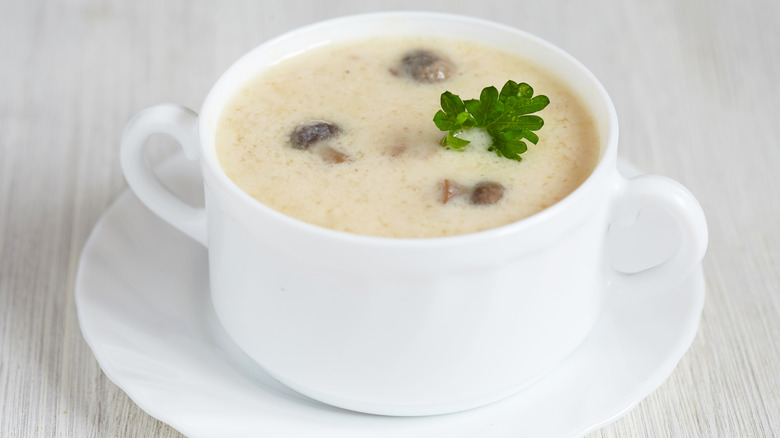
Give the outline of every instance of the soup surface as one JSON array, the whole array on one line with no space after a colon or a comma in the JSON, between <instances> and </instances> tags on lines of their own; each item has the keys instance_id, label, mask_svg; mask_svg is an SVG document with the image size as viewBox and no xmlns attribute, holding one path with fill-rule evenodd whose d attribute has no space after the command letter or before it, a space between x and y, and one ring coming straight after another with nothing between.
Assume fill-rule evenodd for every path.
<instances>
[{"instance_id":1,"label":"soup surface","mask_svg":"<svg viewBox=\"0 0 780 438\"><path fill-rule=\"evenodd\" d=\"M426 37L383 37L342 44L326 44L281 61L248 83L221 113L216 136L216 151L222 169L239 187L265 205L303 221L341 231L376 236L410 238L448 236L479 231L511 223L537 213L567 196L590 175L599 158L599 140L592 118L565 83L527 60L471 41ZM486 151L491 139L483 131L469 130L463 136L474 141L462 151L447 150L439 144L445 134L431 120L440 107L440 95L448 90L465 99L478 98L482 89L492 85L499 89L509 79L530 84L536 93L548 96L551 104L537 114L545 121L536 145L529 143L520 163Z\"/></svg>"}]
</instances>

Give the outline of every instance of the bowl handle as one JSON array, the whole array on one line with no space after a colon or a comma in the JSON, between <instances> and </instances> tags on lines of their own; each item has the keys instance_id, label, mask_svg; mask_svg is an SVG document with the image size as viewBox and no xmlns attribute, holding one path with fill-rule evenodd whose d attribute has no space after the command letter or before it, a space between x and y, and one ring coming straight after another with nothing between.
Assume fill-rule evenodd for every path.
<instances>
[{"instance_id":1,"label":"bowl handle","mask_svg":"<svg viewBox=\"0 0 780 438\"><path fill-rule=\"evenodd\" d=\"M123 172L130 187L137 196L149 209L171 225L205 246L207 245L206 209L194 207L184 202L165 187L155 175L145 154L144 145L150 135L160 133L169 135L178 141L185 155L189 160L197 161L199 153L197 131L198 116L195 112L181 105L163 104L144 109L128 122L122 138L120 159Z\"/></svg>"},{"instance_id":2,"label":"bowl handle","mask_svg":"<svg viewBox=\"0 0 780 438\"><path fill-rule=\"evenodd\" d=\"M681 231L681 242L675 253L668 259L660 264L635 273L627 273L611 268L608 278L610 288L631 290L651 288L655 289L675 286L687 278L703 259L708 243L708 230L705 215L700 205L691 192L679 183L669 178L656 175L640 175L630 178L618 177L615 201L613 205L613 223L630 224L635 221L642 209L649 207L656 207L671 214Z\"/></svg>"}]
</instances>

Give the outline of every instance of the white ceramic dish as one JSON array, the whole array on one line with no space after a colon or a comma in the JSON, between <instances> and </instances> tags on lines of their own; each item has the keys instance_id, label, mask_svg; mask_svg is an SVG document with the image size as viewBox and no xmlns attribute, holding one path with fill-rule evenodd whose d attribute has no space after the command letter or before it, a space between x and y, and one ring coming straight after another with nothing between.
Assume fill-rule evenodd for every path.
<instances>
[{"instance_id":1,"label":"white ceramic dish","mask_svg":"<svg viewBox=\"0 0 780 438\"><path fill-rule=\"evenodd\" d=\"M191 437L255 436L280 438L327 437L481 438L498 437L578 437L618 419L665 381L689 347L697 331L705 294L703 275L700 267L682 284L669 290L642 292L626 290L608 295L601 318L587 340L551 374L518 395L485 407L456 414L422 417L389 417L360 414L324 405L295 393L274 380L230 342L215 319L209 298L206 249L153 215L129 191L120 196L99 221L83 251L76 283L76 302L82 332L104 372L146 412ZM661 261L676 247L674 225L670 219L650 210L631 228L610 230L609 249L618 252L622 270L636 270ZM162 179L185 198L196 199L201 186L196 165L176 156L158 169ZM623 161L619 166L623 173L637 173L636 169Z\"/></svg>"}]
</instances>

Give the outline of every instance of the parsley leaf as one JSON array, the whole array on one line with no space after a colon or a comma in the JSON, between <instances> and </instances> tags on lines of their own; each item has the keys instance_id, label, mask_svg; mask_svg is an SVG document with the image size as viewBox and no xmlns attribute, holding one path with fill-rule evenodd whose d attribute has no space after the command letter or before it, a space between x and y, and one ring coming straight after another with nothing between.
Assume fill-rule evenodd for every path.
<instances>
[{"instance_id":1,"label":"parsley leaf","mask_svg":"<svg viewBox=\"0 0 780 438\"><path fill-rule=\"evenodd\" d=\"M548 97L543 95L533 96L533 88L526 83L517 83L510 80L502 88L500 92L493 86L484 88L480 94L480 98L463 101L459 96L446 90L441 96L441 109L435 114L433 121L441 131L449 131L440 144L448 148L460 150L469 144L469 141L458 137L465 129L478 128L485 130L491 137L492 143L488 150L496 152L500 156L519 161L523 160L521 156L527 149L524 139L536 145L539 139L535 132L541 129L544 123L542 118L532 114L545 108L550 102Z\"/></svg>"}]
</instances>

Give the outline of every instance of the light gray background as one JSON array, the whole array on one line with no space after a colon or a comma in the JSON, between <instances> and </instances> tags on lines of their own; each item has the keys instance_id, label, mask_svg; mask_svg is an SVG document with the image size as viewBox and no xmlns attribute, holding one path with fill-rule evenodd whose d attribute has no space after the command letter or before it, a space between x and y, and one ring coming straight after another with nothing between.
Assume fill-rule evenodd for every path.
<instances>
[{"instance_id":1,"label":"light gray background","mask_svg":"<svg viewBox=\"0 0 780 438\"><path fill-rule=\"evenodd\" d=\"M553 42L580 59L600 78L615 102L620 119L621 155L645 170L678 179L698 197L709 219L711 245L703 265L709 291L698 336L669 381L626 416L591 437L768 437L780 432L780 295L780 85L780 2L735 0L585 1L267 1L193 1L1 0L0 5L0 437L177 437L176 431L146 414L104 376L79 332L72 290L80 251L103 210L127 187L118 164L118 145L123 126L138 110L160 102L178 102L197 109L213 81L233 60L268 38L307 23L350 13L395 9L437 10L479 16L519 27Z\"/></svg>"}]
</instances>

